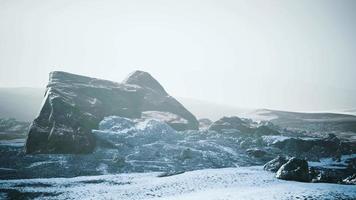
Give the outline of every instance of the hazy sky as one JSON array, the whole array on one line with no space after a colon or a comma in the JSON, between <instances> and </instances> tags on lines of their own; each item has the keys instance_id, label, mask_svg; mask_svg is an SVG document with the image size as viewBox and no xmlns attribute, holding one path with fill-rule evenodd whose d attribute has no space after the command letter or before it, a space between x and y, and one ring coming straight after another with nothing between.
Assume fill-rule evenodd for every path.
<instances>
[{"instance_id":1,"label":"hazy sky","mask_svg":"<svg viewBox=\"0 0 356 200\"><path fill-rule=\"evenodd\" d=\"M45 87L49 71L60 70L117 81L121 81L129 73L136 69L147 71L157 78L171 95L204 100L241 107L285 109L290 110L317 110L351 108L356 106L356 0L336 0L252 1L222 0L210 1L180 0L174 1L164 0L160 1L152 0L135 1L103 0L0 0L0 87Z\"/></svg>"}]
</instances>

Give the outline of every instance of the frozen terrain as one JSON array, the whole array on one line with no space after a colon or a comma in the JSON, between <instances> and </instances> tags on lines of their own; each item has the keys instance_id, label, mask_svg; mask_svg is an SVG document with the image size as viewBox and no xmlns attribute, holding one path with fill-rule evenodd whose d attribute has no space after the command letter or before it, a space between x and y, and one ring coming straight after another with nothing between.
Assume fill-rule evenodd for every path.
<instances>
[{"instance_id":1,"label":"frozen terrain","mask_svg":"<svg viewBox=\"0 0 356 200\"><path fill-rule=\"evenodd\" d=\"M75 155L67 154L39 154L29 155L23 154L24 139L0 140L0 176L0 199L131 199L239 199L356 199L355 185L326 184L322 183L303 183L278 180L274 173L263 171L261 165L275 157L276 149L271 147L272 144L289 139L290 137L279 135L241 136L239 131L232 131L218 132L209 130L191 131L176 131L165 123L166 119L181 120L175 116L160 112L150 113L144 119L131 119L114 116L104 118L100 123L98 129L93 131L98 141L97 147L92 154ZM346 159L355 158L355 154L341 156L339 163L331 158L324 158L317 162L309 162L310 166L337 169L347 167ZM261 149L268 151L263 157L255 157L247 154L246 148L254 147L254 140L259 141ZM152 115L160 116L159 120L150 119Z\"/></svg>"},{"instance_id":2,"label":"frozen terrain","mask_svg":"<svg viewBox=\"0 0 356 200\"><path fill-rule=\"evenodd\" d=\"M164 122L151 119L139 120L132 120L125 118L114 116L104 118L99 125L99 130L93 130L93 132L101 141L105 141L101 148L107 148L116 153L116 159L123 169L127 168L129 172L160 171L183 171L210 168L233 167L238 165L243 166L254 164L263 164L263 162L249 158L239 146L238 138L230 135L206 131L176 131Z\"/></svg>"},{"instance_id":3,"label":"frozen terrain","mask_svg":"<svg viewBox=\"0 0 356 200\"><path fill-rule=\"evenodd\" d=\"M263 171L261 167L239 167L237 168L208 169L193 171L170 176L158 172L152 173L138 173L111 175L90 176L71 178L28 179L6 181L0 181L0 197L9 198L30 197L36 199L113 199L130 200L153 199L214 199L218 200L241 199L283 199L356 199L356 191L355 186L330 184L303 183L279 180L275 178L273 173Z\"/></svg>"}]
</instances>

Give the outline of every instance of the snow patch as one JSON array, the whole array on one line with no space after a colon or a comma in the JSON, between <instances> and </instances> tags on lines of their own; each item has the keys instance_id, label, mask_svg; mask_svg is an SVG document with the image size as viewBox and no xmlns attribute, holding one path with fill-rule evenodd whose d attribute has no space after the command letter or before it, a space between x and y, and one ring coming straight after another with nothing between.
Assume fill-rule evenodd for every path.
<instances>
[{"instance_id":1,"label":"snow patch","mask_svg":"<svg viewBox=\"0 0 356 200\"><path fill-rule=\"evenodd\" d=\"M139 173L110 175L92 176L68 178L32 179L10 180L0 181L0 189L16 189L22 192L36 193L49 193L57 196L43 196L38 198L43 199L49 199L54 198L59 200L64 199L113 199L130 200L153 199L198 199L214 200L257 199L262 199L266 200L275 199L356 199L356 191L353 185L345 185L318 183L305 183L289 181L285 181L274 178L274 174L263 170L262 167L237 167L239 168L208 169L193 171L165 177L160 177L160 173ZM4 192L0 192L0 196L4 196Z\"/></svg>"},{"instance_id":2,"label":"snow patch","mask_svg":"<svg viewBox=\"0 0 356 200\"><path fill-rule=\"evenodd\" d=\"M142 112L142 118L145 119L153 119L164 122L173 123L180 123L187 124L188 122L188 121L180 116L169 112L153 111L146 111Z\"/></svg>"}]
</instances>

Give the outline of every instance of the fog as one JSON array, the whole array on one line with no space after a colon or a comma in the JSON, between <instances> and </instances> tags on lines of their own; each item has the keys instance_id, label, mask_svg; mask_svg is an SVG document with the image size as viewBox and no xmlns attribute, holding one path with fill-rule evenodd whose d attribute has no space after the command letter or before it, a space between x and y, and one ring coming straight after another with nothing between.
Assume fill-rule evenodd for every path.
<instances>
[{"instance_id":1,"label":"fog","mask_svg":"<svg viewBox=\"0 0 356 200\"><path fill-rule=\"evenodd\" d=\"M272 1L235 1L231 0L207 1L186 0L174 1L152 1L66 0L0 0L0 87L45 87L50 71L59 70L112 80L119 82L131 72L138 69L151 73L166 89L172 96L201 100L244 108L264 108L299 111L312 111L356 108L356 29L355 25L356 13L356 1L349 0L333 1L326 0Z\"/></svg>"}]
</instances>

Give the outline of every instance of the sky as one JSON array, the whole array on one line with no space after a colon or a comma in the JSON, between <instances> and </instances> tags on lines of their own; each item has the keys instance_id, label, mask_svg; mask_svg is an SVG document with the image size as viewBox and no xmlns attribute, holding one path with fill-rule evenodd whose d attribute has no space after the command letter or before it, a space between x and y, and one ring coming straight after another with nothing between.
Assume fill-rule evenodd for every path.
<instances>
[{"instance_id":1,"label":"sky","mask_svg":"<svg viewBox=\"0 0 356 200\"><path fill-rule=\"evenodd\" d=\"M313 111L356 108L356 1L350 0L279 0L250 0L246 1L230 0L181 0L177 1L163 0L126 0L0 0L0 87L46 87L49 71L60 70L120 82L130 73L135 70L144 70L153 75L172 96L196 99L244 108L264 108L300 111Z\"/></svg>"}]
</instances>

